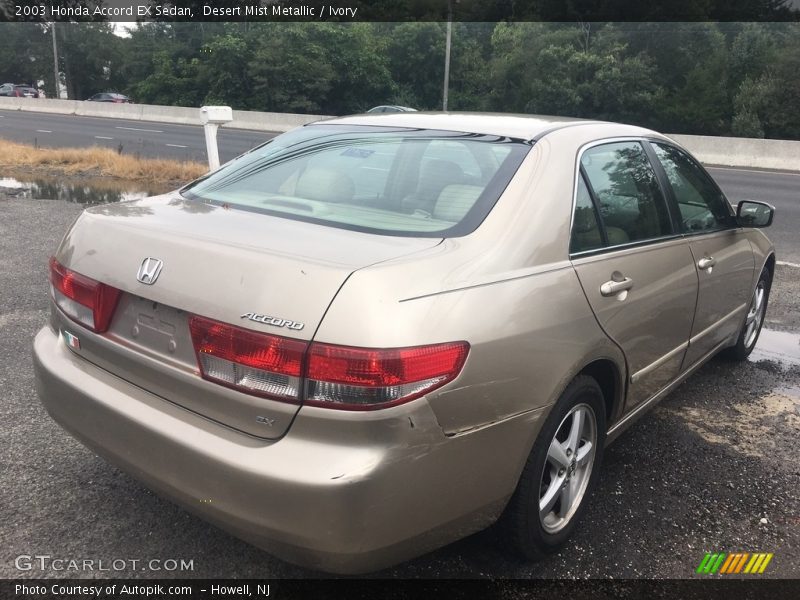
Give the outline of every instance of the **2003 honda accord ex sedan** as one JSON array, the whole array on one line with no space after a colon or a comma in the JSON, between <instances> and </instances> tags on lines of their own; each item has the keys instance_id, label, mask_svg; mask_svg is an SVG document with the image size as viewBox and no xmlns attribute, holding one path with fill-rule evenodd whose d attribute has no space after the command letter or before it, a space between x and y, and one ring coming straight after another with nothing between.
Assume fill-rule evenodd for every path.
<instances>
[{"instance_id":1,"label":"2003 honda accord ex sedan","mask_svg":"<svg viewBox=\"0 0 800 600\"><path fill-rule=\"evenodd\" d=\"M773 246L758 228L771 224L774 208L745 200L733 211L721 190L692 156L666 137L642 128L603 122L502 115L400 113L339 118L308 125L275 138L173 194L87 209L70 229L51 261L52 315L33 343L39 397L55 420L94 451L191 511L286 560L330 572L357 573L380 569L466 536L497 521L510 546L531 560L560 548L575 528L597 481L604 446L720 349L741 360L753 349L764 318L775 262Z\"/></svg>"}]
</instances>

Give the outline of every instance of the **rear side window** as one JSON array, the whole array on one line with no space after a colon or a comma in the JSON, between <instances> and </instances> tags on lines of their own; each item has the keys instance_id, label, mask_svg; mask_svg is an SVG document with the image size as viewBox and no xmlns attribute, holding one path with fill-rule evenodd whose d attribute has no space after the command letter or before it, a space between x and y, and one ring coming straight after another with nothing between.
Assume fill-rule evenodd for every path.
<instances>
[{"instance_id":1,"label":"rear side window","mask_svg":"<svg viewBox=\"0 0 800 600\"><path fill-rule=\"evenodd\" d=\"M337 227L382 234L424 237L442 237L464 235L477 227L492 208L531 147L528 143L504 137L441 131L368 126L312 125L278 137L181 190L182 194L191 199Z\"/></svg>"},{"instance_id":2,"label":"rear side window","mask_svg":"<svg viewBox=\"0 0 800 600\"><path fill-rule=\"evenodd\" d=\"M604 144L587 149L581 157L581 164L587 176L589 185L594 193L610 245L653 239L673 234L666 202L657 181L655 173L641 144L633 141Z\"/></svg>"},{"instance_id":3,"label":"rear side window","mask_svg":"<svg viewBox=\"0 0 800 600\"><path fill-rule=\"evenodd\" d=\"M594 250L600 248L605 245L598 221L596 211L587 187L581 174L578 179L578 183L570 244L570 253L576 253Z\"/></svg>"},{"instance_id":4,"label":"rear side window","mask_svg":"<svg viewBox=\"0 0 800 600\"><path fill-rule=\"evenodd\" d=\"M663 144L651 143L665 172L678 206L683 233L692 233L718 230L728 227L731 222L731 214L726 200L719 189L705 172L685 153L673 146Z\"/></svg>"}]
</instances>

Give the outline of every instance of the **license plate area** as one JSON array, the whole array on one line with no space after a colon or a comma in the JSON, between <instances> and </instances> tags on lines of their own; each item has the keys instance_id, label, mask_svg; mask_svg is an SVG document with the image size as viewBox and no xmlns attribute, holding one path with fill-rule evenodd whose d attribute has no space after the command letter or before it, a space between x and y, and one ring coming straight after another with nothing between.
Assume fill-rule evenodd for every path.
<instances>
[{"instance_id":1,"label":"license plate area","mask_svg":"<svg viewBox=\"0 0 800 600\"><path fill-rule=\"evenodd\" d=\"M136 351L183 368L196 368L196 360L188 324L189 314L182 310L129 294L123 294L120 300L107 336Z\"/></svg>"}]
</instances>

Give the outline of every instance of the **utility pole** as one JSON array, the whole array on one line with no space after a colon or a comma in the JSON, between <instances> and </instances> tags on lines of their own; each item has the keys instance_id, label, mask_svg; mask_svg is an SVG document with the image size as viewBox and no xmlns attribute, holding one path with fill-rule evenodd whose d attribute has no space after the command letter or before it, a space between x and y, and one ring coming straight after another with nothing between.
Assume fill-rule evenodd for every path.
<instances>
[{"instance_id":1,"label":"utility pole","mask_svg":"<svg viewBox=\"0 0 800 600\"><path fill-rule=\"evenodd\" d=\"M54 64L54 85L55 89L54 92L54 96L56 99L60 98L59 70L58 63L58 56L56 34L56 23L54 20L51 27L52 37L53 54Z\"/></svg>"},{"instance_id":2,"label":"utility pole","mask_svg":"<svg viewBox=\"0 0 800 600\"><path fill-rule=\"evenodd\" d=\"M448 0L448 11L446 35L445 64L444 72L443 99L442 110L447 112L448 108L449 78L452 28L452 0Z\"/></svg>"}]
</instances>

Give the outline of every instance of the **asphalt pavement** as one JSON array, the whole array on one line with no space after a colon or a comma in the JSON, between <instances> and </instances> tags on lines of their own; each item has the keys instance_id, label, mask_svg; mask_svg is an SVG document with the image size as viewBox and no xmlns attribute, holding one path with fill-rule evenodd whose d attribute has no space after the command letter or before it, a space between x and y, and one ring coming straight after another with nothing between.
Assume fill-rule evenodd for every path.
<instances>
[{"instance_id":1,"label":"asphalt pavement","mask_svg":"<svg viewBox=\"0 0 800 600\"><path fill-rule=\"evenodd\" d=\"M763 577L800 578L800 464L797 460L800 434L800 269L783 265L778 267L764 334L752 359L736 365L720 358L712 360L624 434L607 450L599 485L576 535L563 551L537 564L524 564L505 554L490 529L374 576L390 578L533 578L548 577L679 578L698 577L694 572L706 552L771 552L775 555ZM37 577L198 577L315 578L321 574L286 564L208 524L158 496L75 441L47 416L34 391L30 341L48 316L47 260L81 208L77 204L11 197L0 192L0 374L2 432L0 442L0 578ZM53 558L126 561L124 569L99 572L41 569L35 561L30 570L19 570L18 556L47 555ZM191 561L192 570L152 570L149 560L162 561ZM788 236L781 244L786 255L797 256L799 241Z\"/></svg>"},{"instance_id":2,"label":"asphalt pavement","mask_svg":"<svg viewBox=\"0 0 800 600\"><path fill-rule=\"evenodd\" d=\"M800 232L800 172L780 172L750 169L719 167L708 167L709 171L733 205L742 200L758 200L770 203L776 207L775 220L769 230L769 235L775 245L777 260L800 264L800 244L797 239Z\"/></svg>"},{"instance_id":3,"label":"asphalt pavement","mask_svg":"<svg viewBox=\"0 0 800 600\"><path fill-rule=\"evenodd\" d=\"M86 147L94 145L111 148L122 153L144 157L207 161L203 126L181 125L133 120L88 117L19 111L0 111L0 138L47 147ZM275 136L277 134L227 128L223 126L218 131L218 144L221 162L227 161Z\"/></svg>"}]
</instances>

